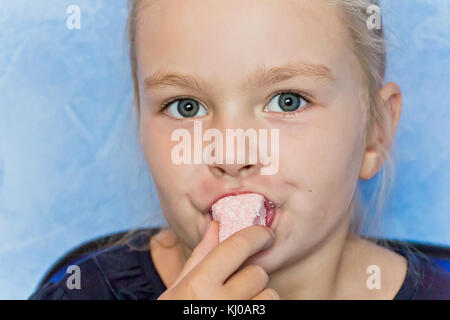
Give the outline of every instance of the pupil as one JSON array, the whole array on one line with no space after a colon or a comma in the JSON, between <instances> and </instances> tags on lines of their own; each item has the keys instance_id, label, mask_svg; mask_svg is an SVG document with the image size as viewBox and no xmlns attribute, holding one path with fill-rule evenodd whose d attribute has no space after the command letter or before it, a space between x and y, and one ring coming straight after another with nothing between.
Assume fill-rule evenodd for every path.
<instances>
[{"instance_id":1,"label":"pupil","mask_svg":"<svg viewBox=\"0 0 450 320\"><path fill-rule=\"evenodd\" d=\"M184 99L186 100L181 100L178 105L178 111L182 116L187 117L192 117L196 115L198 111L199 107L197 102L193 100L189 99Z\"/></svg>"},{"instance_id":2,"label":"pupil","mask_svg":"<svg viewBox=\"0 0 450 320\"><path fill-rule=\"evenodd\" d=\"M279 103L282 110L287 111L293 111L299 108L300 104L300 99L297 95L289 93L285 93L281 95L280 96Z\"/></svg>"}]
</instances>

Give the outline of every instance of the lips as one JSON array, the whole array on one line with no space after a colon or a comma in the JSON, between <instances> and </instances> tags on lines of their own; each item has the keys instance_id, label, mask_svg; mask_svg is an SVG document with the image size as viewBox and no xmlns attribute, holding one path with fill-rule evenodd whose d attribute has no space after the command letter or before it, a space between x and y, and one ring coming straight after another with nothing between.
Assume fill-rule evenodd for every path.
<instances>
[{"instance_id":1,"label":"lips","mask_svg":"<svg viewBox=\"0 0 450 320\"><path fill-rule=\"evenodd\" d=\"M218 201L223 198L230 196L234 196L248 193L259 194L264 197L264 205L266 209L266 226L270 228L274 219L277 209L277 208L281 206L276 202L268 198L263 194L257 192L251 191L241 191L237 192L231 192L223 194L215 199L215 200L211 202L206 211L210 216L212 220L212 206Z\"/></svg>"}]
</instances>

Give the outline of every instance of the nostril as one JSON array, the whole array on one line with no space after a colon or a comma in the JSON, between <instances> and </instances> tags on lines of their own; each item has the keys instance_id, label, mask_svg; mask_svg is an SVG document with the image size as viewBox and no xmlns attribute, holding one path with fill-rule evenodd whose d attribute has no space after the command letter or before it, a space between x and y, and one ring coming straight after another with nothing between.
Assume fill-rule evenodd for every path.
<instances>
[{"instance_id":1,"label":"nostril","mask_svg":"<svg viewBox=\"0 0 450 320\"><path fill-rule=\"evenodd\" d=\"M211 168L214 173L219 176L222 176L225 172L225 170L219 167L215 167Z\"/></svg>"},{"instance_id":2,"label":"nostril","mask_svg":"<svg viewBox=\"0 0 450 320\"><path fill-rule=\"evenodd\" d=\"M222 176L226 174L231 176L236 177L240 174L244 175L248 175L252 173L256 167L252 164L243 165L237 164L238 165L234 164L228 165L220 165L210 166L210 168L211 172L217 176Z\"/></svg>"}]
</instances>

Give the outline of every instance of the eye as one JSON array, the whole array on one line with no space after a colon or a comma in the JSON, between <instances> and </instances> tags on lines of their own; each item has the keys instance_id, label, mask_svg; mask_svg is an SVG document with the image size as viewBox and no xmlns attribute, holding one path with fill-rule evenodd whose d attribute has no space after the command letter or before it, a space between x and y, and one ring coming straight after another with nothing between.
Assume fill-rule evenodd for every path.
<instances>
[{"instance_id":1,"label":"eye","mask_svg":"<svg viewBox=\"0 0 450 320\"><path fill-rule=\"evenodd\" d=\"M286 112L288 113L293 112L302 107L306 106L309 102L301 94L293 92L283 92L276 95L269 103L264 109L264 111Z\"/></svg>"},{"instance_id":2,"label":"eye","mask_svg":"<svg viewBox=\"0 0 450 320\"><path fill-rule=\"evenodd\" d=\"M187 98L183 98L181 99L173 100L165 104L163 108L166 108L168 113L170 113L173 117L178 118L191 118L197 115L200 116L206 116L206 110L200 103L195 100Z\"/></svg>"}]
</instances>

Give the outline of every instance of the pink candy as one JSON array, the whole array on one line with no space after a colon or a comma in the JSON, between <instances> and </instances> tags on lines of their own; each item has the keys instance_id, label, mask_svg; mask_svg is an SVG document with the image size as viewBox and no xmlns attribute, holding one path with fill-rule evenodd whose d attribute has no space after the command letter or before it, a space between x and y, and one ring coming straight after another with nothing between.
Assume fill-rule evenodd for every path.
<instances>
[{"instance_id":1,"label":"pink candy","mask_svg":"<svg viewBox=\"0 0 450 320\"><path fill-rule=\"evenodd\" d=\"M266 209L264 205L265 199L260 194L250 193L225 197L217 201L212 207L212 215L214 220L218 221L220 226L219 233L219 242L221 242L236 232L246 227L254 225L265 225L266 213Z\"/></svg>"}]
</instances>

